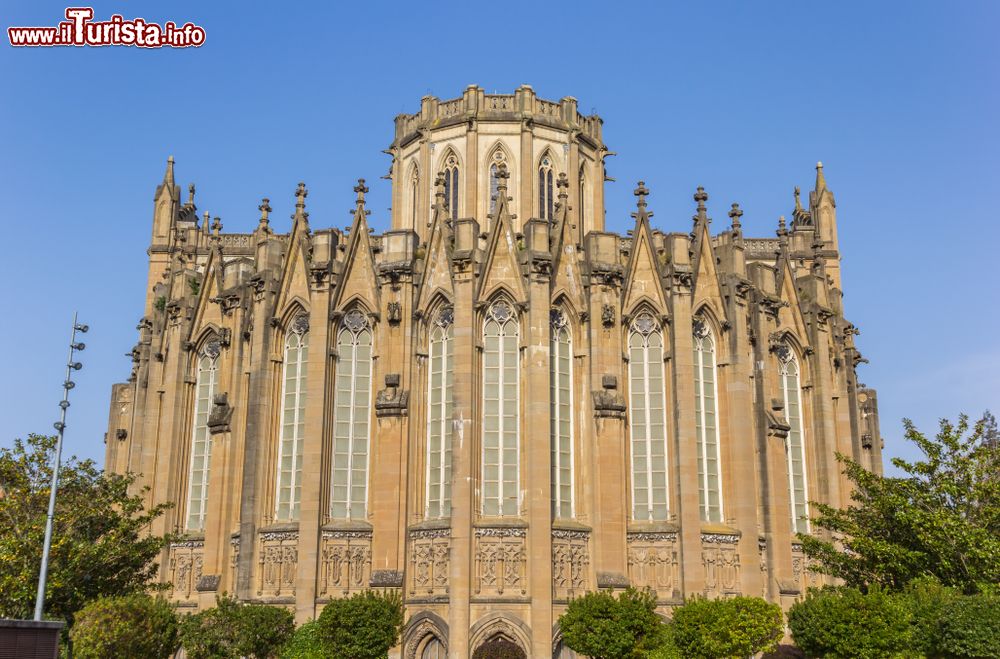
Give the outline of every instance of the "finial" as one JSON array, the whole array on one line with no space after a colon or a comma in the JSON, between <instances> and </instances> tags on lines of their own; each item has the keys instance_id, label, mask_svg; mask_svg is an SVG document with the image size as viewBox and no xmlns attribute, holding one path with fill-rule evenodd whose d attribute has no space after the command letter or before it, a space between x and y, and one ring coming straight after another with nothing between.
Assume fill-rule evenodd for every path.
<instances>
[{"instance_id":1,"label":"finial","mask_svg":"<svg viewBox=\"0 0 1000 659\"><path fill-rule=\"evenodd\" d=\"M365 185L365 179L359 177L358 184L353 189L357 194L357 198L356 203L359 208L364 206L365 200L364 195L370 190Z\"/></svg>"},{"instance_id":2,"label":"finial","mask_svg":"<svg viewBox=\"0 0 1000 659\"><path fill-rule=\"evenodd\" d=\"M644 181L639 180L633 193L637 200L636 202L637 208L636 212L631 213L631 216L637 220L647 220L654 214L647 211L647 204L646 197L650 194L650 190L646 187Z\"/></svg>"},{"instance_id":3,"label":"finial","mask_svg":"<svg viewBox=\"0 0 1000 659\"><path fill-rule=\"evenodd\" d=\"M207 234L209 233L210 220L210 216L208 211L203 212L203 217L202 228L204 233Z\"/></svg>"},{"instance_id":4,"label":"finial","mask_svg":"<svg viewBox=\"0 0 1000 659\"><path fill-rule=\"evenodd\" d=\"M163 183L172 186L174 185L174 166L175 162L174 157L170 155L167 160L167 165L165 173Z\"/></svg>"},{"instance_id":5,"label":"finial","mask_svg":"<svg viewBox=\"0 0 1000 659\"><path fill-rule=\"evenodd\" d=\"M196 187L194 183L191 183L188 188L188 192L189 192L187 204L189 206L194 206Z\"/></svg>"},{"instance_id":6,"label":"finial","mask_svg":"<svg viewBox=\"0 0 1000 659\"><path fill-rule=\"evenodd\" d=\"M434 181L435 191L435 207L445 208L445 173L442 171L437 174Z\"/></svg>"},{"instance_id":7,"label":"finial","mask_svg":"<svg viewBox=\"0 0 1000 659\"><path fill-rule=\"evenodd\" d=\"M558 191L557 196L561 199L568 198L568 189L569 185L568 178L565 172L559 174L556 184Z\"/></svg>"},{"instance_id":8,"label":"finial","mask_svg":"<svg viewBox=\"0 0 1000 659\"><path fill-rule=\"evenodd\" d=\"M498 190L498 197L501 190L506 192L507 188L507 180L510 176L507 167L506 163L502 162L498 165L496 174Z\"/></svg>"},{"instance_id":9,"label":"finial","mask_svg":"<svg viewBox=\"0 0 1000 659\"><path fill-rule=\"evenodd\" d=\"M707 209L705 203L709 197L703 186L698 186L694 195L693 198L697 203L696 214L693 219L696 223L702 220L709 222L711 221L707 216Z\"/></svg>"},{"instance_id":10,"label":"finial","mask_svg":"<svg viewBox=\"0 0 1000 659\"><path fill-rule=\"evenodd\" d=\"M779 217L777 235L782 236L787 235L786 220L784 215L780 216Z\"/></svg>"},{"instance_id":11,"label":"finial","mask_svg":"<svg viewBox=\"0 0 1000 659\"><path fill-rule=\"evenodd\" d=\"M818 193L825 189L826 189L826 185L822 162L817 162L816 167L816 179L815 192Z\"/></svg>"},{"instance_id":12,"label":"finial","mask_svg":"<svg viewBox=\"0 0 1000 659\"><path fill-rule=\"evenodd\" d=\"M294 220L299 217L307 221L309 215L305 210L305 200L308 195L308 191L304 182L299 182L295 192L296 201L295 206L295 213L290 217Z\"/></svg>"},{"instance_id":13,"label":"finial","mask_svg":"<svg viewBox=\"0 0 1000 659\"><path fill-rule=\"evenodd\" d=\"M269 214L272 210L269 204L269 198L262 198L262 203L257 207L261 212L259 227L260 229L265 230L269 228Z\"/></svg>"},{"instance_id":14,"label":"finial","mask_svg":"<svg viewBox=\"0 0 1000 659\"><path fill-rule=\"evenodd\" d=\"M218 239L222 229L222 224L221 220L218 216L213 219L212 226L211 225L213 236Z\"/></svg>"},{"instance_id":15,"label":"finial","mask_svg":"<svg viewBox=\"0 0 1000 659\"><path fill-rule=\"evenodd\" d=\"M794 186L794 192L795 210L798 211L802 209L800 197L800 190L799 186Z\"/></svg>"},{"instance_id":16,"label":"finial","mask_svg":"<svg viewBox=\"0 0 1000 659\"><path fill-rule=\"evenodd\" d=\"M732 203L731 208L727 215L731 218L731 223L733 231L739 231L741 227L740 217L741 219L743 212L740 208L738 203Z\"/></svg>"}]
</instances>

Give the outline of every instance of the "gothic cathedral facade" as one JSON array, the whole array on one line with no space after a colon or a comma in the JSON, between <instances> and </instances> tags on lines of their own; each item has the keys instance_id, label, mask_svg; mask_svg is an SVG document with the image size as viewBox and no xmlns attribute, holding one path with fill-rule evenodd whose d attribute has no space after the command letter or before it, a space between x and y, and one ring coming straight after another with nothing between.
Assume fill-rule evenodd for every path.
<instances>
[{"instance_id":1,"label":"gothic cathedral facade","mask_svg":"<svg viewBox=\"0 0 1000 659\"><path fill-rule=\"evenodd\" d=\"M191 610L212 606L218 593L290 608L300 623L316 616L327 601L369 589L396 589L404 596L406 621L399 657L469 657L485 643L507 643L527 657L564 656L556 623L570 598L596 589L651 588L664 614L691 595L758 594L787 606L820 578L809 571L795 534L810 533L810 501L846 506L851 493L834 456L839 452L881 471L876 392L857 382L856 328L843 315L835 201L820 164L805 204L796 189L790 223L780 220L775 238L744 237L739 206L733 203L726 230L712 234L704 189L696 189L694 220L653 226L644 183L637 184L633 229L623 236L605 231L602 119L578 113L576 99L542 100L526 84L510 95L491 95L474 85L453 101L424 97L418 114L397 116L391 147L392 228L379 236L370 231L364 181L359 181L350 229L313 228L301 183L288 233L272 228L268 198L252 233L223 233L220 220L197 216L193 187L183 203L171 160L155 194L147 292L130 379L113 387L106 456L109 471L139 473L149 501L175 503L153 530L178 534L161 557L160 576L174 602Z\"/></svg>"}]
</instances>

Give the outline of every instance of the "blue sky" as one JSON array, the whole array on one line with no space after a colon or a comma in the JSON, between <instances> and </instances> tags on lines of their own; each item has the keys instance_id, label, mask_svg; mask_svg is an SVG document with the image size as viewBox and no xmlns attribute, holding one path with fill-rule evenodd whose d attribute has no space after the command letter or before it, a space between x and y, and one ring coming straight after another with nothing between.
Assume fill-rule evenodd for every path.
<instances>
[{"instance_id":1,"label":"blue sky","mask_svg":"<svg viewBox=\"0 0 1000 659\"><path fill-rule=\"evenodd\" d=\"M608 228L629 229L635 180L647 181L655 225L666 231L689 231L695 186L705 185L717 231L723 228L730 202L741 203L746 235L773 236L778 214L791 215L793 186L811 189L818 159L837 198L847 316L861 328L859 347L871 363L860 367L861 381L879 389L886 456L912 455L902 442L901 417L908 416L930 433L940 417L1000 408L997 271L1000 176L1000 41L996 37L1000 3L885 2L423 3L94 2L97 20L117 13L159 23L192 21L206 28L207 43L199 49L67 48L17 50L0 44L0 189L4 218L0 275L7 288L0 330L0 447L30 432L50 432L57 413L72 310L90 324L67 429L67 451L102 460L110 384L126 379L142 306L154 189L172 153L181 185L197 182L199 207L221 217L227 231L251 231L261 196L270 196L277 230L287 230L296 182L307 181L313 227L348 225L355 178L369 179L373 226L387 228L389 189L385 148L392 139L394 114L417 111L422 94L454 98L471 82L504 94L527 82L544 98L577 97L581 111L603 116L605 141L618 156L609 160ZM3 3L2 25L56 25L66 5L36 0Z\"/></svg>"}]
</instances>

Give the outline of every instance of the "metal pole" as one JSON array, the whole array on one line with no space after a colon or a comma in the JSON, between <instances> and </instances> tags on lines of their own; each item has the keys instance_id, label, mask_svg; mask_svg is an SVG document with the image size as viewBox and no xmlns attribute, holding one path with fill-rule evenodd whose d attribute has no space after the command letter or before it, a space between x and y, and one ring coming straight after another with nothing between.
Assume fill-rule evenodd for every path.
<instances>
[{"instance_id":1,"label":"metal pole","mask_svg":"<svg viewBox=\"0 0 1000 659\"><path fill-rule=\"evenodd\" d=\"M60 421L54 425L58 432L49 499L41 565L39 576L34 615L34 620L41 621L44 607L49 555L50 551L53 523L63 440L67 410L70 405L68 401L69 392L75 385L70 378L73 370L79 370L83 365L74 362L74 351L84 349L84 344L76 342L76 331L87 332L88 326L77 324L77 313L74 311L73 324L64 387L64 396L59 405L61 409Z\"/></svg>"}]
</instances>

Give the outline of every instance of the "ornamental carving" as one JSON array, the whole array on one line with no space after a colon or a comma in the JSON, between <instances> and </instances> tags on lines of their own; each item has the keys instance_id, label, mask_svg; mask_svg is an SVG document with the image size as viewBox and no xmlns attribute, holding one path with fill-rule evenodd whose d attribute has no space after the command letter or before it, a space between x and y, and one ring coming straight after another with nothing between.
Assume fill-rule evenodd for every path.
<instances>
[{"instance_id":1,"label":"ornamental carving","mask_svg":"<svg viewBox=\"0 0 1000 659\"><path fill-rule=\"evenodd\" d=\"M258 580L257 596L269 597L293 596L295 592L295 580L297 569L298 532L264 532L259 535Z\"/></svg>"},{"instance_id":2,"label":"ornamental carving","mask_svg":"<svg viewBox=\"0 0 1000 659\"><path fill-rule=\"evenodd\" d=\"M362 331L368 327L368 321L365 315L360 311L355 309L344 315L343 322L344 327L355 333Z\"/></svg>"},{"instance_id":3,"label":"ornamental carving","mask_svg":"<svg viewBox=\"0 0 1000 659\"><path fill-rule=\"evenodd\" d=\"M820 577L818 573L812 569L816 564L816 562L807 558L803 552L801 543L792 543L792 573L794 582L798 587L800 593L806 593L808 588L817 587L820 585Z\"/></svg>"},{"instance_id":4,"label":"ornamental carving","mask_svg":"<svg viewBox=\"0 0 1000 659\"><path fill-rule=\"evenodd\" d=\"M641 334L645 335L649 334L658 328L658 324L651 314L647 312L642 312L633 320L632 327L633 329Z\"/></svg>"},{"instance_id":5,"label":"ornamental carving","mask_svg":"<svg viewBox=\"0 0 1000 659\"><path fill-rule=\"evenodd\" d=\"M704 594L709 597L716 597L740 594L740 562L738 550L739 536L723 534L702 534L702 560L705 573L705 587Z\"/></svg>"},{"instance_id":6,"label":"ornamental carving","mask_svg":"<svg viewBox=\"0 0 1000 659\"><path fill-rule=\"evenodd\" d=\"M432 530L418 530L410 532L410 567L409 592L411 596L419 597L438 596L448 596L448 580L450 565L450 529L434 529Z\"/></svg>"},{"instance_id":7,"label":"ornamental carving","mask_svg":"<svg viewBox=\"0 0 1000 659\"><path fill-rule=\"evenodd\" d=\"M454 308L451 306L446 306L439 311L434 321L439 327L446 328L454 323Z\"/></svg>"},{"instance_id":8,"label":"ornamental carving","mask_svg":"<svg viewBox=\"0 0 1000 659\"><path fill-rule=\"evenodd\" d=\"M200 540L186 540L170 544L169 550L170 580L173 586L172 599L181 602L188 601L195 602L197 586L201 579L203 562L204 542Z\"/></svg>"},{"instance_id":9,"label":"ornamental carving","mask_svg":"<svg viewBox=\"0 0 1000 659\"><path fill-rule=\"evenodd\" d=\"M521 528L480 528L475 531L476 540L475 563L475 594L481 596L522 596L527 594L526 556L526 545L525 530Z\"/></svg>"},{"instance_id":10,"label":"ornamental carving","mask_svg":"<svg viewBox=\"0 0 1000 659\"><path fill-rule=\"evenodd\" d=\"M553 330L558 330L567 326L568 322L565 314L560 309L550 309L550 323Z\"/></svg>"},{"instance_id":11,"label":"ornamental carving","mask_svg":"<svg viewBox=\"0 0 1000 659\"><path fill-rule=\"evenodd\" d=\"M611 328L615 323L616 314L614 306L610 304L602 304L602 323L605 328Z\"/></svg>"},{"instance_id":12,"label":"ornamental carving","mask_svg":"<svg viewBox=\"0 0 1000 659\"><path fill-rule=\"evenodd\" d=\"M401 322L402 316L401 303L394 301L387 304L387 320L392 324L397 324Z\"/></svg>"},{"instance_id":13,"label":"ornamental carving","mask_svg":"<svg viewBox=\"0 0 1000 659\"><path fill-rule=\"evenodd\" d=\"M509 303L504 300L498 300L491 305L488 312L489 317L501 324L504 323L512 317L513 311Z\"/></svg>"},{"instance_id":14,"label":"ornamental carving","mask_svg":"<svg viewBox=\"0 0 1000 659\"><path fill-rule=\"evenodd\" d=\"M211 359L215 359L221 354L221 342L217 340L213 340L206 343L202 351L202 355Z\"/></svg>"},{"instance_id":15,"label":"ornamental carving","mask_svg":"<svg viewBox=\"0 0 1000 659\"><path fill-rule=\"evenodd\" d=\"M321 557L320 596L338 597L365 590L369 586L371 575L371 531L351 531L323 531L321 543Z\"/></svg>"},{"instance_id":16,"label":"ornamental carving","mask_svg":"<svg viewBox=\"0 0 1000 659\"><path fill-rule=\"evenodd\" d=\"M302 335L309 331L309 316L303 313L296 316L290 325L290 329L294 334Z\"/></svg>"},{"instance_id":17,"label":"ornamental carving","mask_svg":"<svg viewBox=\"0 0 1000 659\"><path fill-rule=\"evenodd\" d=\"M552 570L553 598L559 600L565 600L581 594L587 590L588 572L590 562L589 551L589 533L584 531L564 530L552 530Z\"/></svg>"},{"instance_id":18,"label":"ornamental carving","mask_svg":"<svg viewBox=\"0 0 1000 659\"><path fill-rule=\"evenodd\" d=\"M627 533L627 563L629 582L638 589L650 588L655 592L658 600L675 599L680 598L680 574L678 536L676 532Z\"/></svg>"}]
</instances>

